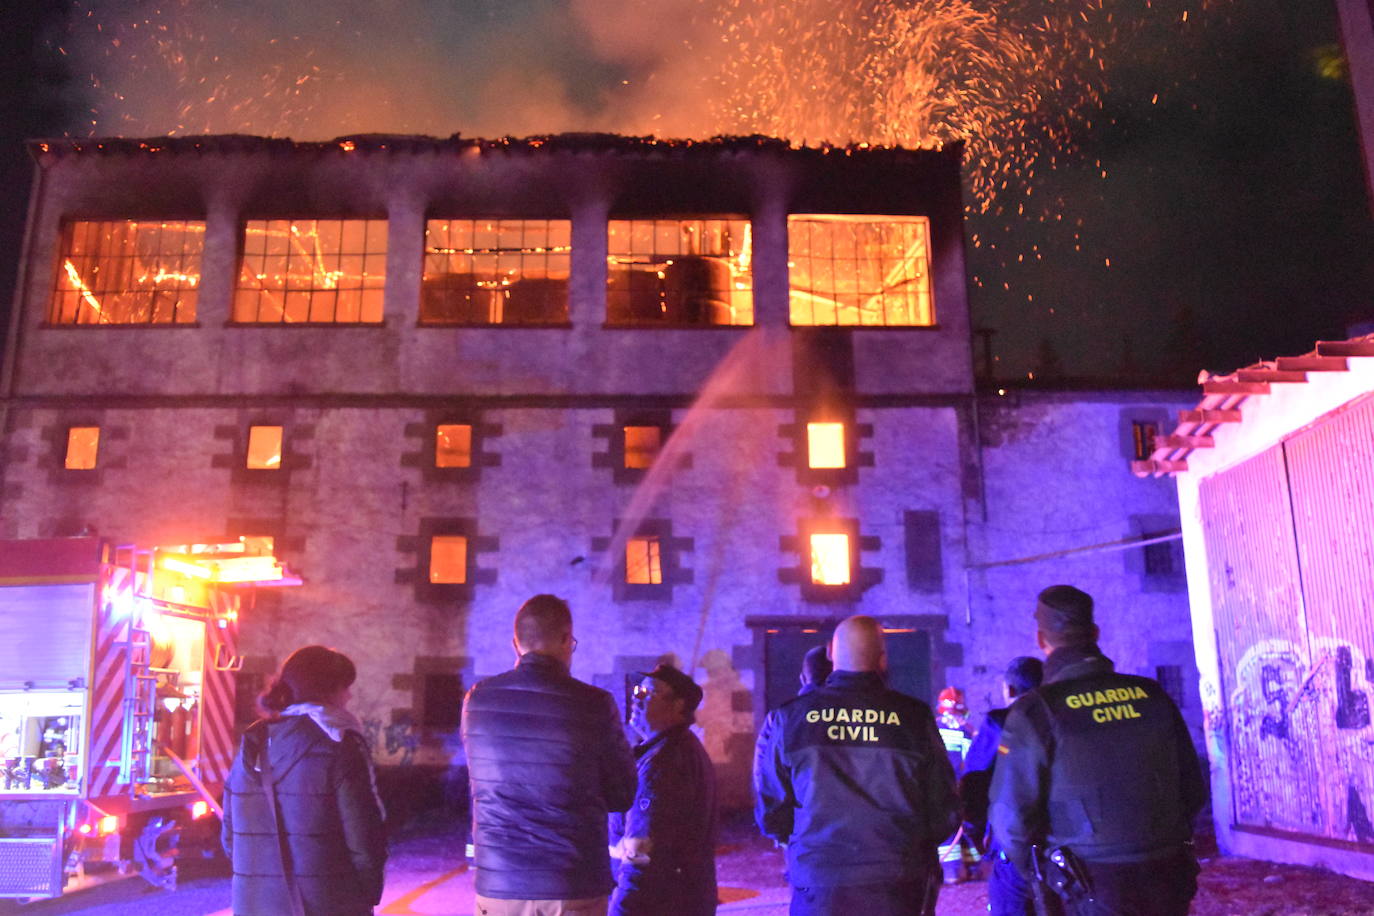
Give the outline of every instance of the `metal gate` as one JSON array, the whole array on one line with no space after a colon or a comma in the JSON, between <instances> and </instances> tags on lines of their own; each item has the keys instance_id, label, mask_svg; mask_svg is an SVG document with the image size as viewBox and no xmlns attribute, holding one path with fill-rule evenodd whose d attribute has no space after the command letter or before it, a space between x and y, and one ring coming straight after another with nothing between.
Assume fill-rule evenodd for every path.
<instances>
[{"instance_id":1,"label":"metal gate","mask_svg":"<svg viewBox=\"0 0 1374 916\"><path fill-rule=\"evenodd\" d=\"M1374 842L1367 806L1374 800L1374 731L1370 727L1370 686L1374 679L1374 621L1374 399L1323 419L1259 456L1201 481L1199 490L1223 691L1227 699L1229 766L1235 824L1360 843Z\"/></svg>"}]
</instances>

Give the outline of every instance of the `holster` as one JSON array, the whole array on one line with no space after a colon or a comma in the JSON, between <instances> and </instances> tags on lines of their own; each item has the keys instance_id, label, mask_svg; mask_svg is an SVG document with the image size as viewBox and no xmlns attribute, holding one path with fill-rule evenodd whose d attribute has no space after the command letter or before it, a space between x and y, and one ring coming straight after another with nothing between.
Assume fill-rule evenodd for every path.
<instances>
[{"instance_id":1,"label":"holster","mask_svg":"<svg viewBox=\"0 0 1374 916\"><path fill-rule=\"evenodd\" d=\"M1031 859L1036 881L1050 890L1063 901L1071 903L1091 897L1092 887L1090 875L1080 859L1067 846L1047 847L1032 846Z\"/></svg>"}]
</instances>

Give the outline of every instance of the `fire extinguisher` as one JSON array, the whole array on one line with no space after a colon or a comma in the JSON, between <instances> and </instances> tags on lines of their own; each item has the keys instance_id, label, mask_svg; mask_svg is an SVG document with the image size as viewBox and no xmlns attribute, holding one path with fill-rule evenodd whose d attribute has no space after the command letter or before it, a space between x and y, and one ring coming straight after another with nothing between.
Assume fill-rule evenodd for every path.
<instances>
[{"instance_id":1,"label":"fire extinguisher","mask_svg":"<svg viewBox=\"0 0 1374 916\"><path fill-rule=\"evenodd\" d=\"M183 701L176 706L170 717L169 728L168 745L172 752L179 758L185 759L187 755L187 746L188 728L190 716Z\"/></svg>"}]
</instances>

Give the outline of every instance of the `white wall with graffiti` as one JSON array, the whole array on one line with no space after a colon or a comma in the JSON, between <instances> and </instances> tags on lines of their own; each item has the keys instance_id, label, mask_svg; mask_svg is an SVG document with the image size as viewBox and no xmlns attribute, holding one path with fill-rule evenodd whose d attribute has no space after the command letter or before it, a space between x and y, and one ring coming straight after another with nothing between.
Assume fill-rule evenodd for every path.
<instances>
[{"instance_id":1,"label":"white wall with graffiti","mask_svg":"<svg viewBox=\"0 0 1374 916\"><path fill-rule=\"evenodd\" d=\"M1240 420L1214 432L1215 448L1193 452L1178 482L1196 652L1201 677L1205 738L1212 769L1213 807L1219 844L1225 851L1261 858L1318 865L1374 880L1374 723L1370 722L1374 686L1374 368L1374 357L1351 357L1344 370L1309 374L1309 382L1272 386L1269 393L1244 399Z\"/></svg>"}]
</instances>

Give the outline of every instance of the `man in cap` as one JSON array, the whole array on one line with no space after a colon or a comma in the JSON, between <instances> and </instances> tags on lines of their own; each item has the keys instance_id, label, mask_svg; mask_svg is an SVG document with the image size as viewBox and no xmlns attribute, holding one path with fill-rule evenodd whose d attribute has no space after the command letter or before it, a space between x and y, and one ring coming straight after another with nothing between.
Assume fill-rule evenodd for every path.
<instances>
[{"instance_id":1,"label":"man in cap","mask_svg":"<svg viewBox=\"0 0 1374 916\"><path fill-rule=\"evenodd\" d=\"M1035 614L1039 647L1047 654L1044 684L1015 702L1007 716L993 777L990 812L993 833L1013 865L1029 880L1038 870L1064 900L1070 914L1112 913L1127 916L1183 916L1196 892L1197 864L1191 849L1192 821L1205 802L1206 790L1190 735L1175 704L1154 680L1115 673L1113 663L1098 649L1092 597L1072 586L1055 585L1039 593Z\"/></svg>"},{"instance_id":2,"label":"man in cap","mask_svg":"<svg viewBox=\"0 0 1374 916\"><path fill-rule=\"evenodd\" d=\"M990 710L969 748L959 786L960 796L965 812L965 833L981 842L993 865L988 887L989 909L992 916L1032 916L1034 904L1029 886L1010 862L996 841L987 839L987 822L990 784L998 756L997 750L1010 708L1004 707ZM1002 691L1005 702L1009 704L1019 697L1040 686L1043 679L1043 663L1036 657L1020 656L1011 661L1004 673Z\"/></svg>"},{"instance_id":3,"label":"man in cap","mask_svg":"<svg viewBox=\"0 0 1374 916\"><path fill-rule=\"evenodd\" d=\"M628 813L611 815L612 856L622 861L610 905L611 913L621 916L658 916L669 913L685 916L708 916L716 911L717 891L714 854L717 823L714 767L702 744L689 729L704 692L687 674L664 662L641 676L633 692L630 724L643 740L634 748L639 786Z\"/></svg>"},{"instance_id":4,"label":"man in cap","mask_svg":"<svg viewBox=\"0 0 1374 916\"><path fill-rule=\"evenodd\" d=\"M757 821L762 831L786 847L788 877L793 889L790 913L796 916L862 913L866 916L919 916L932 913L940 885L936 846L959 825L953 772L928 704L885 687L887 659L881 625L871 616L853 616L838 624L831 643L832 674L818 689L793 698L768 714L756 746L754 769Z\"/></svg>"}]
</instances>

